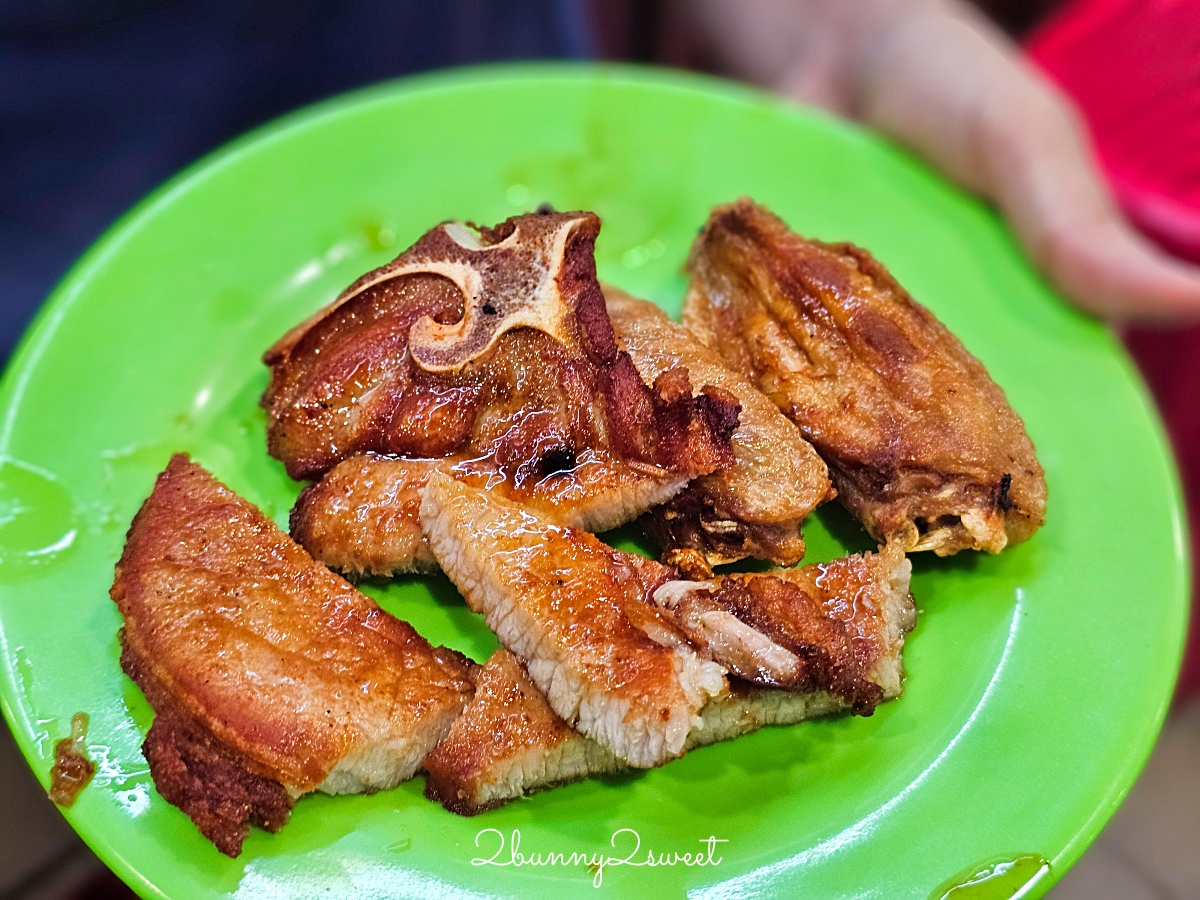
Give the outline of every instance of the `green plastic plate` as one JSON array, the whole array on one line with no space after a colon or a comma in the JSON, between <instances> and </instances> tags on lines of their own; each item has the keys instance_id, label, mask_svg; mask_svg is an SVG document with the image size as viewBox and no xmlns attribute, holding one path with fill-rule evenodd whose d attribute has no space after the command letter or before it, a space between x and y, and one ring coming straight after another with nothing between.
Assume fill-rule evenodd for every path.
<instances>
[{"instance_id":1,"label":"green plastic plate","mask_svg":"<svg viewBox=\"0 0 1200 900\"><path fill-rule=\"evenodd\" d=\"M309 109L240 139L170 182L117 224L63 280L23 342L0 387L0 616L4 712L31 766L46 783L54 746L78 710L91 715L88 749L99 772L66 817L103 860L145 897L694 897L910 898L1039 895L1079 856L1123 798L1147 756L1167 707L1183 641L1189 581L1179 491L1170 456L1145 391L1110 331L1070 309L1038 279L995 214L878 137L750 90L703 78L625 68L526 65L443 74L374 87ZM906 652L907 691L870 718L839 717L764 732L695 752L656 771L602 778L543 793L469 820L424 800L422 778L372 797L305 797L279 835L253 832L239 860L225 859L154 789L139 748L152 713L118 666L118 612L106 595L129 521L172 452L184 449L282 524L299 489L265 453L261 353L284 330L447 217L491 223L541 203L596 210L605 222L597 249L601 277L677 312L685 288L680 264L710 206L746 194L766 203L803 234L867 246L982 359L1028 425L1050 485L1047 523L1034 539L999 556L916 557L913 589L921 615ZM495 641L443 578L411 578L366 589L428 637L484 659ZM809 522L810 562L867 546L860 529L835 507Z\"/></svg>"}]
</instances>

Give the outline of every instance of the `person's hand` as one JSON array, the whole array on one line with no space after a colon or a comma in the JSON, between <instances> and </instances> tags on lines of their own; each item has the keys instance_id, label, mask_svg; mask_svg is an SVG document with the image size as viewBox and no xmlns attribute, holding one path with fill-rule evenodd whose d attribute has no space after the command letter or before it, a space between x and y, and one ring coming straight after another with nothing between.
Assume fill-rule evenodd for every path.
<instances>
[{"instance_id":1,"label":"person's hand","mask_svg":"<svg viewBox=\"0 0 1200 900\"><path fill-rule=\"evenodd\" d=\"M709 48L729 73L774 88L793 98L863 120L917 151L959 182L996 202L1034 261L1056 286L1083 308L1111 318L1155 322L1200 321L1200 269L1169 256L1132 229L1117 208L1092 157L1083 126L1071 102L1021 58L1014 45L974 9L951 0L699 0L678 10L694 22Z\"/></svg>"}]
</instances>

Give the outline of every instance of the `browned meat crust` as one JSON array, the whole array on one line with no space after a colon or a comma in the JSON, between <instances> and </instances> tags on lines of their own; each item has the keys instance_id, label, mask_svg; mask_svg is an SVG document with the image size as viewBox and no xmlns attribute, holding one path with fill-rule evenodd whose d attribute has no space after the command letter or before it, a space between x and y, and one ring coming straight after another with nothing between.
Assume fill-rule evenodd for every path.
<instances>
[{"instance_id":1,"label":"browned meat crust","mask_svg":"<svg viewBox=\"0 0 1200 900\"><path fill-rule=\"evenodd\" d=\"M362 277L326 309L285 335L264 357L273 372L262 402L269 416L268 447L294 478L312 479L361 454L466 463L492 486L504 485L514 499L550 478L571 488L556 490L565 505L612 506L627 521L663 499L690 479L732 465L731 435L737 425L738 403L728 392L706 385L695 395L685 370L665 371L649 387L626 354L618 350L595 274L593 251L600 220L590 212L519 216L477 234L456 222L432 229L393 262ZM364 525L387 523L409 535L412 520L370 509L387 491L364 489L364 496L348 494L343 486L307 498L297 535L315 554L340 567L377 572L398 571L427 562L427 552L397 538L357 554L340 543L372 540ZM631 507L600 493L612 482L635 487L623 497L642 496L648 503ZM574 483L583 462L610 474ZM322 525L317 517L349 512L345 522Z\"/></svg>"},{"instance_id":2,"label":"browned meat crust","mask_svg":"<svg viewBox=\"0 0 1200 900\"><path fill-rule=\"evenodd\" d=\"M271 832L277 832L288 820L293 803L290 793L277 780L262 774L264 768L222 741L201 725L159 683L148 666L129 645L122 630L121 668L141 689L157 713L142 748L158 793L192 819L202 834L227 856L238 857L252 823Z\"/></svg>"},{"instance_id":3,"label":"browned meat crust","mask_svg":"<svg viewBox=\"0 0 1200 900\"><path fill-rule=\"evenodd\" d=\"M1044 520L1045 478L1023 425L985 369L929 311L914 301L869 253L848 243L830 244L802 239L766 209L746 199L713 210L688 259L691 278L684 323L769 396L801 429L828 464L841 500L877 540L897 542L907 550L929 549L944 556L968 548L995 552L1029 537Z\"/></svg>"},{"instance_id":4,"label":"browned meat crust","mask_svg":"<svg viewBox=\"0 0 1200 900\"><path fill-rule=\"evenodd\" d=\"M875 554L858 554L800 568L758 573L715 576L685 550L672 554L672 560L698 581L671 581L652 592L653 601L673 612L690 638L713 659L741 678L758 685L805 693L821 692L840 699L856 714L869 715L880 701L899 692L901 672L879 668L887 660L899 660L904 636L915 622L915 610L908 590L911 568L902 551L894 544ZM768 644L746 636L735 623L718 615L723 611L768 640Z\"/></svg>"},{"instance_id":5,"label":"browned meat crust","mask_svg":"<svg viewBox=\"0 0 1200 900\"><path fill-rule=\"evenodd\" d=\"M826 615L820 601L795 585L778 578L758 576L746 578L728 577L721 580L712 596L717 604L798 657L802 664L799 675L788 689L804 691L822 690L844 699L857 714L868 714L883 696L879 686L869 681L854 657L850 635L845 623Z\"/></svg>"},{"instance_id":6,"label":"browned meat crust","mask_svg":"<svg viewBox=\"0 0 1200 900\"><path fill-rule=\"evenodd\" d=\"M479 690L444 742L427 757L426 764L430 772L425 795L458 815L470 816L502 805L513 799L584 778L626 769L627 765L603 747L570 728L553 709L516 658L501 649L485 665ZM842 700L823 693L803 694L756 686L730 677L728 694L707 703L687 737L687 750L745 735L766 726L791 724L844 709Z\"/></svg>"},{"instance_id":7,"label":"browned meat crust","mask_svg":"<svg viewBox=\"0 0 1200 900\"><path fill-rule=\"evenodd\" d=\"M432 470L452 465L446 460L402 460L363 454L339 463L320 481L307 486L300 494L290 516L290 535L316 558L333 568L349 575L389 575L401 572L436 570L437 564L421 531L419 521L420 491Z\"/></svg>"},{"instance_id":8,"label":"browned meat crust","mask_svg":"<svg viewBox=\"0 0 1200 900\"><path fill-rule=\"evenodd\" d=\"M479 672L474 698L452 727L444 741L426 758L424 766L428 773L426 796L459 815L473 815L526 793L596 774L625 767L613 754L578 733L553 711L542 692L534 685L518 659L503 648L495 652Z\"/></svg>"},{"instance_id":9,"label":"browned meat crust","mask_svg":"<svg viewBox=\"0 0 1200 900\"><path fill-rule=\"evenodd\" d=\"M770 560L780 565L793 565L805 555L800 522L834 493L825 464L796 428L754 385L728 367L717 353L700 343L686 328L670 320L659 308L610 286L603 287L619 346L629 354L642 377L649 382L671 368L686 369L696 382L718 386L735 396L741 408L738 426L733 435L734 465L693 481L681 494L644 516L641 522L666 550L684 547L702 551L713 566L750 556Z\"/></svg>"},{"instance_id":10,"label":"browned meat crust","mask_svg":"<svg viewBox=\"0 0 1200 900\"><path fill-rule=\"evenodd\" d=\"M578 730L635 767L653 767L681 753L693 719L706 701L726 689L722 668L700 659L670 619L646 599L672 574L667 568L637 555L617 551L586 532L549 523L526 509L456 480L435 473L423 491L421 521L438 562L474 611L481 612L501 643L520 658L557 713Z\"/></svg>"},{"instance_id":11,"label":"browned meat crust","mask_svg":"<svg viewBox=\"0 0 1200 900\"><path fill-rule=\"evenodd\" d=\"M889 589L890 566L872 566L872 556L850 556L830 563L804 567L808 571L781 578L773 574L728 575L720 578L713 596L716 603L797 656L802 664L799 676L786 688L804 692L823 691L843 699L856 714L868 715L883 698L883 687L870 677L873 664L888 649L872 626L880 624L879 610Z\"/></svg>"},{"instance_id":12,"label":"browned meat crust","mask_svg":"<svg viewBox=\"0 0 1200 900\"><path fill-rule=\"evenodd\" d=\"M902 650L906 634L914 625L915 611L908 591L909 565L897 547L796 570L720 578L715 584L690 584L694 597L718 595L729 607L754 618L804 656L786 690L752 684L730 675L727 693L709 700L688 731L685 750L728 739L768 726L788 724L842 710L857 702L859 712L868 714L877 701L898 696L902 688ZM479 678L476 695L443 743L427 758L427 795L458 814L472 815L523 795L591 775L614 771L625 766L615 755L570 727L555 711L515 656L501 649L488 661ZM684 588L688 583L663 581L672 571L647 561L639 578L649 593ZM837 633L833 641L823 640L831 622ZM689 566L690 572L712 578L712 572ZM836 660L826 652L834 643L839 647ZM824 620L815 629L805 627L819 616Z\"/></svg>"},{"instance_id":13,"label":"browned meat crust","mask_svg":"<svg viewBox=\"0 0 1200 900\"><path fill-rule=\"evenodd\" d=\"M362 277L330 306L272 347L264 357L273 374L262 402L270 418L269 449L297 479L317 477L351 455L368 452L426 458L494 454L499 467L519 482L537 476L544 459L606 445L627 460L695 473L731 463L729 436L736 424L737 401L714 389L694 399L679 375L655 392L641 380L628 356L618 351L594 270L593 250L600 220L590 212L518 216L480 234L478 247L461 244L463 227L437 226L391 263ZM411 332L438 334L481 320L496 320L488 341L454 369L426 368L408 351ZM506 296L524 296L538 267L552 274L552 300L534 321L525 307L504 308ZM490 293L466 298L449 276L460 270L477 277ZM454 342L447 339L427 344L435 354Z\"/></svg>"},{"instance_id":14,"label":"browned meat crust","mask_svg":"<svg viewBox=\"0 0 1200 900\"><path fill-rule=\"evenodd\" d=\"M542 478L521 488L496 477L488 461L455 459L407 459L366 454L339 463L317 483L304 488L291 514L292 537L328 565L350 575L390 575L402 572L434 570L438 566L418 525L419 491L435 470L537 511L548 520L592 531L604 531L621 525L651 506L674 495L686 480L685 476L669 476L662 470L629 466L607 453L588 451L575 460L573 470Z\"/></svg>"},{"instance_id":15,"label":"browned meat crust","mask_svg":"<svg viewBox=\"0 0 1200 900\"><path fill-rule=\"evenodd\" d=\"M153 491L133 521L111 592L125 620L122 661L161 719L145 745L152 773L164 797L182 807L225 852L237 852L249 821L278 828L287 818L276 784L291 798L315 789L333 793L380 790L411 777L428 751L442 738L473 693L473 663L454 651L430 646L420 635L310 557L255 508L180 454L159 477Z\"/></svg>"}]
</instances>

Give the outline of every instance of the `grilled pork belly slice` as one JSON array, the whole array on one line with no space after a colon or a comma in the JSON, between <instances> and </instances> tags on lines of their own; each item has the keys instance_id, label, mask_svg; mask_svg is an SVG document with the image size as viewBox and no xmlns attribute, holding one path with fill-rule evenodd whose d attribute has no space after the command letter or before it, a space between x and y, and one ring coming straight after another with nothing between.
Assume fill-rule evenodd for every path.
<instances>
[{"instance_id":1,"label":"grilled pork belly slice","mask_svg":"<svg viewBox=\"0 0 1200 900\"><path fill-rule=\"evenodd\" d=\"M723 669L697 655L676 625L646 599L649 593L674 575L670 569L636 555L615 551L587 532L546 522L525 508L435 472L424 489L420 517L435 558L474 611L481 612L503 645L521 659L558 716L634 767L653 767L683 752L688 734L706 702L727 690Z\"/></svg>"},{"instance_id":2,"label":"grilled pork belly slice","mask_svg":"<svg viewBox=\"0 0 1200 900\"><path fill-rule=\"evenodd\" d=\"M591 510L589 516L626 521L678 490L688 479L726 467L735 461L729 439L737 424L737 401L725 391L706 385L696 395L684 370L665 371L651 386L643 382L628 355L617 348L595 272L593 250L600 223L593 213L517 215L493 228L475 230L454 221L433 228L393 262L360 278L329 307L290 331L264 355L272 376L262 401L269 417L268 448L296 479L319 479L340 463L368 454L415 460L411 472L391 466L358 493L351 491L354 468L376 468L361 459L333 477L334 483L307 495L298 534L319 557L348 568L387 574L428 563L428 551L414 544L414 521L373 507L391 494L407 499L422 467L444 458L516 496L536 492L544 479L560 483L548 492ZM380 520L395 529L359 552L343 542L374 540L366 525ZM320 522L321 516L341 516L340 521Z\"/></svg>"},{"instance_id":3,"label":"grilled pork belly slice","mask_svg":"<svg viewBox=\"0 0 1200 900\"><path fill-rule=\"evenodd\" d=\"M160 795L183 810L224 854L237 856L252 822L274 832L286 822L294 799L315 789L334 794L384 790L412 776L428 752L443 738L472 695L473 664L453 650L432 647L406 623L395 618L313 559L256 509L181 454L174 457L133 521L110 594L123 615L122 668L142 688L156 715L143 749Z\"/></svg>"},{"instance_id":4,"label":"grilled pork belly slice","mask_svg":"<svg viewBox=\"0 0 1200 900\"><path fill-rule=\"evenodd\" d=\"M437 564L419 525L420 492L431 472L438 471L525 505L550 521L591 531L604 531L634 519L645 510L672 497L688 482L686 477L660 469L613 464L612 458L587 450L568 472L543 477L520 490L492 474L487 462L448 459L414 460L366 454L341 462L320 481L305 488L291 513L291 531L293 538L328 566L353 576L398 574L403 572L436 570Z\"/></svg>"},{"instance_id":5,"label":"grilled pork belly slice","mask_svg":"<svg viewBox=\"0 0 1200 900\"><path fill-rule=\"evenodd\" d=\"M629 354L643 379L652 383L662 372L675 368L686 369L695 383L716 385L732 394L740 405L739 424L732 437L734 465L698 479L670 501L644 515L642 523L666 550L684 547L702 551L711 565L731 562L748 556L772 561L779 565L793 565L805 555L800 522L833 493L826 465L796 427L758 389L724 363L721 357L655 306L605 284L605 298L619 346Z\"/></svg>"},{"instance_id":6,"label":"grilled pork belly slice","mask_svg":"<svg viewBox=\"0 0 1200 900\"><path fill-rule=\"evenodd\" d=\"M982 365L931 313L915 301L869 253L848 243L828 244L802 238L764 208L744 199L715 209L692 248L688 264L691 277L683 322L770 397L800 428L829 466L840 499L878 541L948 555L967 548L995 552L1028 538L1043 522L1046 491L1043 472L1023 425Z\"/></svg>"},{"instance_id":7,"label":"grilled pork belly slice","mask_svg":"<svg viewBox=\"0 0 1200 900\"><path fill-rule=\"evenodd\" d=\"M673 612L679 626L705 655L739 677L761 686L775 686L802 693L820 692L835 697L857 714L869 715L877 703L900 693L902 681L901 652L905 635L915 623L915 608L908 590L912 566L898 547L889 545L878 553L856 554L825 563L755 574L707 575L707 581L666 581L651 594L652 601Z\"/></svg>"},{"instance_id":8,"label":"grilled pork belly slice","mask_svg":"<svg viewBox=\"0 0 1200 900\"><path fill-rule=\"evenodd\" d=\"M426 757L424 767L428 773L426 795L457 814L472 815L533 791L626 767L615 755L570 727L551 707L516 657L503 648L492 655L477 675L475 696L440 745Z\"/></svg>"}]
</instances>

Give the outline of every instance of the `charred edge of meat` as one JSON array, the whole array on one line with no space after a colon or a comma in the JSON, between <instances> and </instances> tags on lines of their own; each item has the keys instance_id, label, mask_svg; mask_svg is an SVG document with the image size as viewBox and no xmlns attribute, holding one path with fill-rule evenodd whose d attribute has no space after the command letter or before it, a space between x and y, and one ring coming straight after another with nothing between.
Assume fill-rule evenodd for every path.
<instances>
[{"instance_id":1,"label":"charred edge of meat","mask_svg":"<svg viewBox=\"0 0 1200 900\"><path fill-rule=\"evenodd\" d=\"M538 461L538 473L542 478L571 471L577 466L577 455L570 446L560 445L548 449L542 452Z\"/></svg>"},{"instance_id":2,"label":"charred edge of meat","mask_svg":"<svg viewBox=\"0 0 1200 900\"><path fill-rule=\"evenodd\" d=\"M236 859L253 824L275 833L287 822L294 802L282 784L255 771L247 758L196 723L191 715L163 688L121 631L121 668L138 685L156 713L142 748L156 788L162 797L185 813L222 854Z\"/></svg>"},{"instance_id":3,"label":"charred edge of meat","mask_svg":"<svg viewBox=\"0 0 1200 900\"><path fill-rule=\"evenodd\" d=\"M868 679L855 657L852 637L846 624L825 614L822 605L797 585L779 578L764 575L746 577L730 576L721 580L712 598L722 607L781 646L795 654L804 664L803 674L796 685L789 686L789 690L805 692L822 690L841 698L859 715L870 715L883 697L883 688Z\"/></svg>"},{"instance_id":4,"label":"charred edge of meat","mask_svg":"<svg viewBox=\"0 0 1200 900\"><path fill-rule=\"evenodd\" d=\"M738 426L741 405L729 391L707 385L694 397L686 369L670 369L659 374L652 389L643 382L628 354L622 352L613 367L602 374L602 389L606 399L606 412L616 449L622 456L695 477L733 466L736 461L731 437Z\"/></svg>"},{"instance_id":5,"label":"charred edge of meat","mask_svg":"<svg viewBox=\"0 0 1200 900\"><path fill-rule=\"evenodd\" d=\"M576 774L556 779L552 779L543 784L523 787L519 795L511 796L502 795L481 803L476 803L459 795L458 783L453 776L442 776L431 773L426 773L426 786L423 795L430 801L441 804L446 810L460 816L469 817L501 807L520 797L527 797L540 792L564 786L593 777L593 771L583 771ZM575 740L587 740L577 736Z\"/></svg>"},{"instance_id":6,"label":"charred edge of meat","mask_svg":"<svg viewBox=\"0 0 1200 900\"><path fill-rule=\"evenodd\" d=\"M556 277L558 289L570 312L568 318L583 356L595 371L595 389L607 417L613 448L625 459L692 475L704 474L733 464L730 436L737 423L738 406L734 398L707 385L698 396L667 396L642 382L629 356L619 351L595 269L594 244L601 224L594 214L577 213L577 222L569 233ZM339 460L330 458L331 449L306 450L305 446L291 446L290 433L305 427L303 417L322 405L293 409L284 393L291 367L312 364L303 350L325 333L327 321L335 333L349 314L341 303L354 303L389 280L388 269L396 269L409 255L439 257L441 244L453 242L441 229L433 229L387 266L362 276L342 294L343 298L309 320L294 327L266 356L273 375L261 401L272 421L268 431L268 450L285 462L292 478L310 478L321 475ZM445 439L428 446L391 446L389 433L402 431L392 419L380 419L381 411L372 412L360 433L342 445L340 456L374 450L433 458L455 450L467 437L478 413L470 403L437 403L438 408L454 411L455 421L431 423L431 431L454 427ZM501 242L516 230L520 217L513 217L491 228L479 228L480 239L489 245ZM428 384L409 399L409 407L433 390Z\"/></svg>"},{"instance_id":7,"label":"charred edge of meat","mask_svg":"<svg viewBox=\"0 0 1200 900\"><path fill-rule=\"evenodd\" d=\"M1006 513L1017 506L1010 496L1010 492L1013 479L1011 473L1004 473L1001 478L998 486L996 504L998 508Z\"/></svg>"},{"instance_id":8,"label":"charred edge of meat","mask_svg":"<svg viewBox=\"0 0 1200 900\"><path fill-rule=\"evenodd\" d=\"M470 816L486 811L493 807L486 805L475 805L468 799L460 795L460 781L456 778L457 772L442 775L435 765L430 769L431 760L437 757L439 753L445 754L445 740L427 758L424 765L426 780L423 793L427 800L440 804L450 812L463 816ZM501 805L508 801L508 797L497 801L496 805Z\"/></svg>"},{"instance_id":9,"label":"charred edge of meat","mask_svg":"<svg viewBox=\"0 0 1200 900\"><path fill-rule=\"evenodd\" d=\"M606 400L606 414L617 450L625 457L676 471L704 474L734 465L732 434L737 429L740 404L731 393L706 384L694 399L686 370L661 373L652 390L641 378L628 354L618 350L615 334L596 274L594 247L600 220L593 218L573 231L558 277L561 295L575 298L575 315L581 344L590 361L601 369L600 386Z\"/></svg>"},{"instance_id":10,"label":"charred edge of meat","mask_svg":"<svg viewBox=\"0 0 1200 900\"><path fill-rule=\"evenodd\" d=\"M499 797L492 802L477 805L464 798L459 796L457 783L451 778L443 778L433 773L427 773L424 796L432 802L441 804L447 811L465 817L470 817L506 804L514 798L508 797Z\"/></svg>"},{"instance_id":11,"label":"charred edge of meat","mask_svg":"<svg viewBox=\"0 0 1200 900\"><path fill-rule=\"evenodd\" d=\"M295 503L289 513L289 533L293 540L306 548L310 545L312 540L310 506L321 494L321 482L317 481L306 485L300 492Z\"/></svg>"},{"instance_id":12,"label":"charred edge of meat","mask_svg":"<svg viewBox=\"0 0 1200 900\"><path fill-rule=\"evenodd\" d=\"M600 367L611 366L618 356L616 339L596 273L594 249L600 226L599 219L592 215L588 221L579 225L570 236L558 276L559 291L564 298L574 298L574 311L581 346L592 363Z\"/></svg>"}]
</instances>

